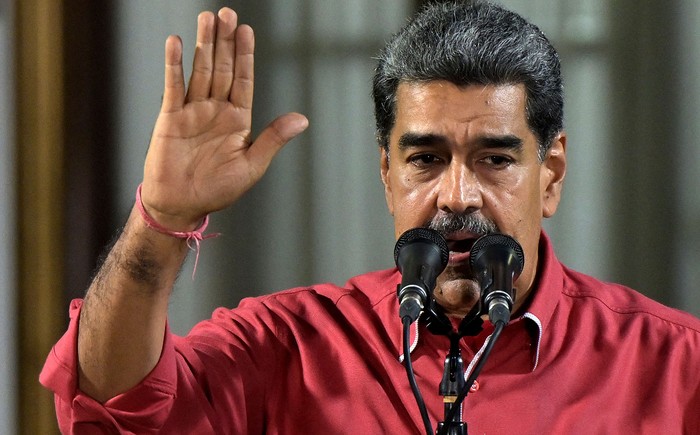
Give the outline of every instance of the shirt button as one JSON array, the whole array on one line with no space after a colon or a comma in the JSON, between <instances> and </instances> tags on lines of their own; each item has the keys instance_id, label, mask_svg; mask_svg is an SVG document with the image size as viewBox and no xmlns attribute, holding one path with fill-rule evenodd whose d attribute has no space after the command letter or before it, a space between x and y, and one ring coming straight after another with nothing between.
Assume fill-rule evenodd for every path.
<instances>
[{"instance_id":1,"label":"shirt button","mask_svg":"<svg viewBox=\"0 0 700 435\"><path fill-rule=\"evenodd\" d=\"M478 391L480 387L478 380L475 380L471 387L469 391L472 393L474 393Z\"/></svg>"}]
</instances>

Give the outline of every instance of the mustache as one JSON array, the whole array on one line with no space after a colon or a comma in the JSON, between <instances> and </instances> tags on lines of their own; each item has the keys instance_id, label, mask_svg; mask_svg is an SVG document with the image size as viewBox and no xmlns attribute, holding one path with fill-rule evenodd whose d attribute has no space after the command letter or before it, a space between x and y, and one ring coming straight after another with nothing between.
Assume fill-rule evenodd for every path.
<instances>
[{"instance_id":1,"label":"mustache","mask_svg":"<svg viewBox=\"0 0 700 435\"><path fill-rule=\"evenodd\" d=\"M462 214L439 214L432 218L433 219L424 226L436 231L446 238L452 233L461 232L469 232L479 236L500 232L495 222L483 216L474 213Z\"/></svg>"}]
</instances>

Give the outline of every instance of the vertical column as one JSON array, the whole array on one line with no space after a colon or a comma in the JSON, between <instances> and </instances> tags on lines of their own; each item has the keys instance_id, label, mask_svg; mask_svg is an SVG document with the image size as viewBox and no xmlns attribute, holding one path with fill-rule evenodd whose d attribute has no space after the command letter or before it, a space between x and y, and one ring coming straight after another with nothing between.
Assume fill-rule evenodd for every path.
<instances>
[{"instance_id":1,"label":"vertical column","mask_svg":"<svg viewBox=\"0 0 700 435\"><path fill-rule=\"evenodd\" d=\"M63 269L63 127L64 123L63 66L63 0L24 0L16 3L16 14L17 132L18 210L19 294L20 370L19 385L20 425L22 434L48 434L56 432L56 421L51 393L40 386L38 376L48 352L60 334L64 323L62 297Z\"/></svg>"},{"instance_id":2,"label":"vertical column","mask_svg":"<svg viewBox=\"0 0 700 435\"><path fill-rule=\"evenodd\" d=\"M684 90L676 86L679 60L687 54L678 51L679 33L673 21L676 2L623 0L610 3L609 13L616 19L611 20L610 94L608 103L611 107L611 134L607 156L614 165L609 173L611 189L611 202L602 205L610 210L611 239L605 242L610 248L616 271L611 279L628 285L664 303L670 303L672 298L671 278L676 267L670 261L675 251L674 242L680 236L676 157L682 148L679 132L679 96Z\"/></svg>"},{"instance_id":3,"label":"vertical column","mask_svg":"<svg viewBox=\"0 0 700 435\"><path fill-rule=\"evenodd\" d=\"M669 151L673 156L675 188L678 193L679 221L673 244L675 250L672 263L677 269L669 283L672 296L671 303L700 317L700 252L700 197L697 192L700 180L700 118L700 30L697 25L700 21L700 3L691 1L676 2L674 21L678 32L677 44L672 46L678 52L677 77L663 79L673 84L679 97L678 135L677 152Z\"/></svg>"},{"instance_id":4,"label":"vertical column","mask_svg":"<svg viewBox=\"0 0 700 435\"><path fill-rule=\"evenodd\" d=\"M11 1L0 2L0 238L6 242L0 245L0 322L0 345L3 350L0 354L0 391L6 392L0 396L0 428L9 433L17 433L17 398L15 394L18 390L17 371L17 324L16 246L8 242L15 239L16 230L15 207L16 192L14 190L15 183L14 112L13 104L15 92L14 86L13 53L13 6Z\"/></svg>"}]
</instances>

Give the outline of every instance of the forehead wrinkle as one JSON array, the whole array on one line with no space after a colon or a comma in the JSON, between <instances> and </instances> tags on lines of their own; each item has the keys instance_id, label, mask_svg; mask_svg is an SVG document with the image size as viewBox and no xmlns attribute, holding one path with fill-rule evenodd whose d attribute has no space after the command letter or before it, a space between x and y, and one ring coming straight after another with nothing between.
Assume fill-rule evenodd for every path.
<instances>
[{"instance_id":1,"label":"forehead wrinkle","mask_svg":"<svg viewBox=\"0 0 700 435\"><path fill-rule=\"evenodd\" d=\"M457 86L448 82L437 81L426 83L402 83L398 93L397 110L404 122L397 143L399 151L412 147L466 145L473 149L480 148L509 149L515 152L522 152L529 140L527 135L530 131L524 108L525 98L523 85L505 85ZM456 91L466 97L472 89L471 98L463 100L467 109L463 113L459 107L454 107ZM513 107L522 106L522 113L513 113Z\"/></svg>"}]
</instances>

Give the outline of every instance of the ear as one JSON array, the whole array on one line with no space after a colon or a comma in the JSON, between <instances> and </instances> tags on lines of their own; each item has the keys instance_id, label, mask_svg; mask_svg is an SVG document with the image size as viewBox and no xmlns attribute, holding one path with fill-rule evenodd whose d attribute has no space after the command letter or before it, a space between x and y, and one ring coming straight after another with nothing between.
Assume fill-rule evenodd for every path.
<instances>
[{"instance_id":1,"label":"ear","mask_svg":"<svg viewBox=\"0 0 700 435\"><path fill-rule=\"evenodd\" d=\"M380 145L380 173L382 182L384 186L385 196L386 201L389 212L393 217L394 212L393 207L393 195L391 190L391 186L389 174L389 156L386 149Z\"/></svg>"},{"instance_id":2,"label":"ear","mask_svg":"<svg viewBox=\"0 0 700 435\"><path fill-rule=\"evenodd\" d=\"M542 165L541 172L542 212L543 217L548 218L554 215L560 202L564 179L566 172L566 136L565 132L560 132L553 142L552 146L549 150Z\"/></svg>"}]
</instances>

